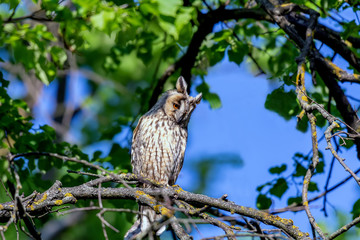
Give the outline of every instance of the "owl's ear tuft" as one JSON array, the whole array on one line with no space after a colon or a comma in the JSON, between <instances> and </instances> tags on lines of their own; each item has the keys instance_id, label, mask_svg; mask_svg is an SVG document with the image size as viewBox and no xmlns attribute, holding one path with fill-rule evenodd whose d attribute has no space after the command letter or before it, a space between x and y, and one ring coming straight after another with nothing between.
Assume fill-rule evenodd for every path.
<instances>
[{"instance_id":1,"label":"owl's ear tuft","mask_svg":"<svg viewBox=\"0 0 360 240\"><path fill-rule=\"evenodd\" d=\"M185 80L182 76L180 76L177 81L176 84L176 86L177 92L185 94L187 94L187 84Z\"/></svg>"},{"instance_id":2,"label":"owl's ear tuft","mask_svg":"<svg viewBox=\"0 0 360 240\"><path fill-rule=\"evenodd\" d=\"M195 98L195 103L198 104L199 104L202 98L202 93L199 93Z\"/></svg>"}]
</instances>

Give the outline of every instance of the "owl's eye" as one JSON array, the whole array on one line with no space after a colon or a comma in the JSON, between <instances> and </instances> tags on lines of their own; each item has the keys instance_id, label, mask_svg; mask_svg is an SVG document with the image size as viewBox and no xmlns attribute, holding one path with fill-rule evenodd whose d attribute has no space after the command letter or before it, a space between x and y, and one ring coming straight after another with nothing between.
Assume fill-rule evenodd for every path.
<instances>
[{"instance_id":1,"label":"owl's eye","mask_svg":"<svg viewBox=\"0 0 360 240\"><path fill-rule=\"evenodd\" d=\"M180 107L180 105L176 103L173 104L174 109L179 109Z\"/></svg>"}]
</instances>

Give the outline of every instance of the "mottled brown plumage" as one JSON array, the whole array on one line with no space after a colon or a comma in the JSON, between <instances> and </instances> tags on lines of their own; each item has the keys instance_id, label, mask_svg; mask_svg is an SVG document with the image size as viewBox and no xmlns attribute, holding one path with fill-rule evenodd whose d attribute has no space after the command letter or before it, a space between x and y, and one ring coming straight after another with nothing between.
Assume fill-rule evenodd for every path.
<instances>
[{"instance_id":1,"label":"mottled brown plumage","mask_svg":"<svg viewBox=\"0 0 360 240\"><path fill-rule=\"evenodd\" d=\"M183 78L179 77L176 84L176 89L168 91L161 95L156 104L145 114L140 119L137 126L134 131L133 136L131 152L131 163L133 168L133 172L137 175L155 180L162 184L169 185L173 185L177 179L183 164L185 150L187 139L187 128L191 115L197 104L201 101L202 95L201 93L194 97L189 96L187 92L187 84ZM133 238L141 231L146 231L152 222L158 220L160 216L155 214L153 210L145 206L140 206L140 211L148 216L141 216L125 236L129 239ZM143 187L151 187L147 185L139 184Z\"/></svg>"}]
</instances>

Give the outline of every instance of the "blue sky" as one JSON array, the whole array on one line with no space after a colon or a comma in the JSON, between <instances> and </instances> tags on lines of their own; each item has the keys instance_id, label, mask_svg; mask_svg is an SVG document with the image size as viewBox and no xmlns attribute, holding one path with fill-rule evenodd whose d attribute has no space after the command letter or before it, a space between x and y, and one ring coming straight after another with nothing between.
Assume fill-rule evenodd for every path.
<instances>
[{"instance_id":1,"label":"blue sky","mask_svg":"<svg viewBox=\"0 0 360 240\"><path fill-rule=\"evenodd\" d=\"M178 184L189 190L193 189L194 183L194 176L191 162L202 156L229 152L239 155L243 161L243 166L238 167L230 165L220 166L214 172L217 176L214 181L210 182L207 188L207 194L214 197L219 197L226 193L230 200L245 206L255 207L257 194L256 187L274 178L268 171L270 167L279 165L286 162L288 166L287 174L292 172L293 156L296 151L306 154L311 150L311 137L310 132L304 133L296 130L296 120L287 121L275 113L264 109L266 95L281 84L268 81L265 76L254 77L243 63L240 67L225 60L210 71L206 79L211 86L211 90L219 94L223 105L221 109L211 110L208 104L204 102L197 108L192 117L189 127L189 141L183 170L178 180ZM340 210L348 212L352 210L352 205L359 195L358 187L354 181L349 181L341 190L335 193L329 193L328 201ZM323 213L319 210L322 206L322 199L310 205L313 209L316 219L326 222L327 227L336 228L336 221L331 220L335 213L331 207L327 206L329 217L325 220ZM311 231L304 211L296 214L291 213L281 214L280 216L293 219L295 223L304 231ZM334 173L330 186L348 176L339 164L335 163ZM347 163L355 169L359 166L353 150L342 154L347 159ZM285 194L281 200L275 199L273 208L280 208L286 206L287 197L294 196L296 191L292 190L290 194ZM313 197L322 192L325 183L326 173L313 178L319 183L320 192L309 194L309 198ZM328 169L331 158L325 149L325 141L322 141L319 146L321 151L325 154L326 169ZM349 88L348 95L357 96L360 91L359 86L353 84L353 90ZM206 228L199 237L212 236L216 233ZM322 136L324 130L319 129L318 138Z\"/></svg>"}]
</instances>

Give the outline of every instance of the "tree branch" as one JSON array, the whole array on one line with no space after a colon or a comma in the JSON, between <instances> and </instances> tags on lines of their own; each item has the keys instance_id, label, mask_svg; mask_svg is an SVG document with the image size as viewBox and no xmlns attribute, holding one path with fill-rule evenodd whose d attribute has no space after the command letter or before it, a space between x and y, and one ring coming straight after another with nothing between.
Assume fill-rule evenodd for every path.
<instances>
[{"instance_id":1,"label":"tree branch","mask_svg":"<svg viewBox=\"0 0 360 240\"><path fill-rule=\"evenodd\" d=\"M347 231L352 227L359 223L360 223L360 217L355 218L352 222L351 222L345 225L339 229L329 236L329 240L334 239Z\"/></svg>"},{"instance_id":2,"label":"tree branch","mask_svg":"<svg viewBox=\"0 0 360 240\"><path fill-rule=\"evenodd\" d=\"M185 191L178 186L159 188L126 188L122 187L118 188L103 188L93 187L88 183L73 187L62 187L61 182L56 181L53 186L43 193L39 194L33 199L23 200L24 209L30 216L38 216L48 211L53 207L68 204L74 204L81 199L98 199L99 191L102 199L131 199L136 200L151 207L157 212L169 218L172 218L174 212L168 207L158 202L156 198L162 196L168 196L171 200L175 198L197 206L201 206L206 205L230 212L253 218L265 224L274 226L280 229L295 239L309 239L308 234L300 231L298 227L294 226L292 221L272 215L262 211L251 208L238 205L232 202L221 199L212 198L205 195L197 194ZM6 222L11 216L11 214L14 209L13 202L8 202L0 205L0 222Z\"/></svg>"},{"instance_id":3,"label":"tree branch","mask_svg":"<svg viewBox=\"0 0 360 240\"><path fill-rule=\"evenodd\" d=\"M360 72L360 60L356 57L355 53L351 51L350 46L355 47L359 42L360 44L360 39L349 37L347 41L342 40L340 33L333 30L321 24L317 24L314 33L314 38L322 42L331 48L335 52L339 53L344 59L348 61L350 65L354 67L356 70ZM301 36L305 35L306 29L309 24L309 20L303 16L293 13L295 14L288 15L287 18L290 23L293 24Z\"/></svg>"},{"instance_id":4,"label":"tree branch","mask_svg":"<svg viewBox=\"0 0 360 240\"><path fill-rule=\"evenodd\" d=\"M321 77L325 84L328 88L336 103L338 109L344 120L347 124L348 133L352 133L359 134L353 129L357 129L360 125L359 118L356 113L353 109L343 91L336 81L336 72L333 71L333 68L329 68L329 64L320 53L316 49L312 49L309 54L310 61L314 61L313 62L314 67ZM301 37L303 36L285 16L279 15L276 14L276 7L274 7L272 3L266 0L257 0L257 2L261 4L265 10L273 19L288 35L290 39L294 41L298 48L303 49L305 45L305 40ZM360 139L355 139L355 143L357 150L358 157L360 160Z\"/></svg>"},{"instance_id":5,"label":"tree branch","mask_svg":"<svg viewBox=\"0 0 360 240\"><path fill-rule=\"evenodd\" d=\"M196 58L200 50L201 45L205 39L208 34L211 33L214 26L217 22L231 20L235 20L251 18L251 19L273 21L262 9L236 9L228 10L223 8L219 8L205 14L199 13L198 20L200 24L198 27L198 29L193 36L185 54L177 61L174 64L170 65L157 82L153 90L153 92L149 102L149 107L153 106L156 102L159 96L163 92L163 87L166 81L173 73L179 69L181 69L181 74L187 82L188 86L191 86L191 70L195 64ZM190 87L187 88L190 90Z\"/></svg>"}]
</instances>

